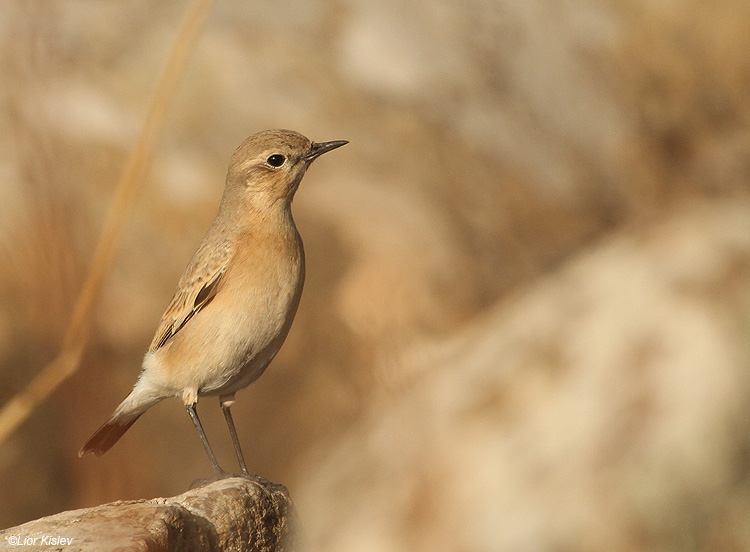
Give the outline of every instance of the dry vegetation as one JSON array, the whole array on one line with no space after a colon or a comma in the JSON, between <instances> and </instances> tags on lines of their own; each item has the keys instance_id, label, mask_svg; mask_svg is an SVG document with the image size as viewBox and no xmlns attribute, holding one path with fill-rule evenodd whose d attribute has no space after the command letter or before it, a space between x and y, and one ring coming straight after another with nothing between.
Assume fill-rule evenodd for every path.
<instances>
[{"instance_id":1,"label":"dry vegetation","mask_svg":"<svg viewBox=\"0 0 750 552\"><path fill-rule=\"evenodd\" d=\"M260 381L239 396L235 414L251 469L290 488L312 550L745 550L750 548L748 455L750 444L750 44L748 3L738 0L658 2L361 1L267 2L219 1L178 91L150 172L96 310L92 339L79 370L0 448L0 528L59 511L117 500L178 494L210 467L180 404L167 401L150 412L102 459L78 459L75 451L133 385L143 353L181 272L215 212L229 155L244 137L263 128L294 128L317 140L348 139L351 144L312 168L295 200L295 214L308 251L308 279L297 319L283 351ZM56 354L124 163L186 3L174 1L103 2L21 1L3 10L0 37L0 405L11 399ZM207 430L224 464L232 463L231 445L215 399L200 402Z\"/></svg>"}]
</instances>

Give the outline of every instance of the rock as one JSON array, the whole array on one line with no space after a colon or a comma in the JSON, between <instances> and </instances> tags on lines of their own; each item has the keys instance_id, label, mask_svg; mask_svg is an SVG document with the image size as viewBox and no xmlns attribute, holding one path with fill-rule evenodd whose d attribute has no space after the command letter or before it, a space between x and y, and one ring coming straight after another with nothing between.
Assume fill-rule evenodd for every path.
<instances>
[{"instance_id":1,"label":"rock","mask_svg":"<svg viewBox=\"0 0 750 552\"><path fill-rule=\"evenodd\" d=\"M290 525L294 516L292 503L286 488L263 480L257 481L235 477L217 481L172 498L115 502L85 509L71 510L29 522L0 532L0 549L64 550L70 552L119 550L159 552L174 551L241 551L254 552L289 551L291 544Z\"/></svg>"}]
</instances>

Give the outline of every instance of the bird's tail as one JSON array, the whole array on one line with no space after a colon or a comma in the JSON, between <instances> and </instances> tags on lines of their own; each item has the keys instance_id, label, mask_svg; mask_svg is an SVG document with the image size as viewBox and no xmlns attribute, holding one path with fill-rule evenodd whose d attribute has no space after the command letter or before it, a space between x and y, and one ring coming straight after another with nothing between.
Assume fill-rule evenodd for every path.
<instances>
[{"instance_id":1,"label":"bird's tail","mask_svg":"<svg viewBox=\"0 0 750 552\"><path fill-rule=\"evenodd\" d=\"M100 427L79 451L77 456L81 457L88 454L101 455L112 447L132 425L138 418L140 413L133 418L127 421L118 419L114 417Z\"/></svg>"},{"instance_id":2,"label":"bird's tail","mask_svg":"<svg viewBox=\"0 0 750 552\"><path fill-rule=\"evenodd\" d=\"M112 447L146 410L161 400L164 397L149 395L145 396L138 384L131 394L123 401L109 420L99 428L80 450L78 454L79 457L89 454L100 456Z\"/></svg>"}]
</instances>

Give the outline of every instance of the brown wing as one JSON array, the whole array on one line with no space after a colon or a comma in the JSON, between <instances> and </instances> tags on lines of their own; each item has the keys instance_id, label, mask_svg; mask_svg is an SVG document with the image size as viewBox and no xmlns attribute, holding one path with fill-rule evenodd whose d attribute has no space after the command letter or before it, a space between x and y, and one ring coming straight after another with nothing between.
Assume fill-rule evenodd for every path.
<instances>
[{"instance_id":1,"label":"brown wing","mask_svg":"<svg viewBox=\"0 0 750 552\"><path fill-rule=\"evenodd\" d=\"M211 301L214 297L233 251L232 244L228 239L216 245L205 243L200 247L179 281L177 289L171 302L162 316L161 320L149 349L152 352L163 346L173 336L197 313Z\"/></svg>"}]
</instances>

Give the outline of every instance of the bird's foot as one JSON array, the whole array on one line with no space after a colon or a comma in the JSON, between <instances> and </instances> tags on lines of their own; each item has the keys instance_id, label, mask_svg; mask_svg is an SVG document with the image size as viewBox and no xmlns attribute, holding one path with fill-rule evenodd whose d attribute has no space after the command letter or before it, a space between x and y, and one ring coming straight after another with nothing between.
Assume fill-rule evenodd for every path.
<instances>
[{"instance_id":1,"label":"bird's foot","mask_svg":"<svg viewBox=\"0 0 750 552\"><path fill-rule=\"evenodd\" d=\"M189 489L199 488L211 483L224 479L236 477L246 479L254 483L258 486L267 489L273 485L275 485L265 478L259 475L250 474L249 472L233 473L221 471L222 472L216 472L213 478L205 479L195 479L190 485Z\"/></svg>"},{"instance_id":2,"label":"bird's foot","mask_svg":"<svg viewBox=\"0 0 750 552\"><path fill-rule=\"evenodd\" d=\"M213 478L201 479L197 479L191 482L189 487L190 489L202 487L206 485L232 476L233 475L222 470L215 470Z\"/></svg>"}]
</instances>

